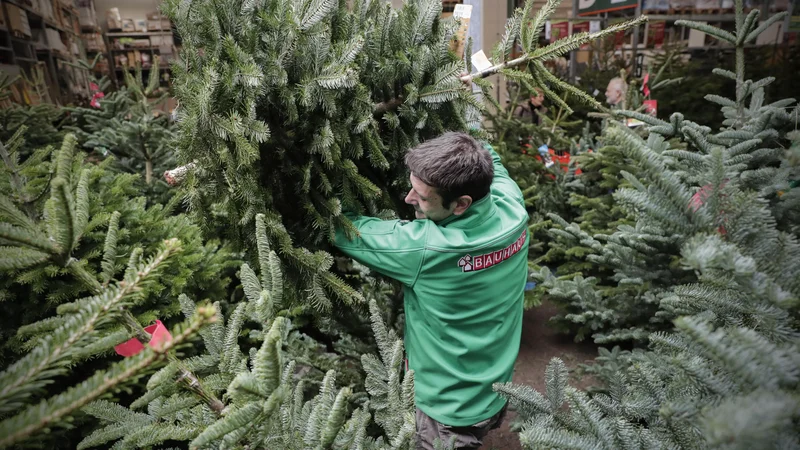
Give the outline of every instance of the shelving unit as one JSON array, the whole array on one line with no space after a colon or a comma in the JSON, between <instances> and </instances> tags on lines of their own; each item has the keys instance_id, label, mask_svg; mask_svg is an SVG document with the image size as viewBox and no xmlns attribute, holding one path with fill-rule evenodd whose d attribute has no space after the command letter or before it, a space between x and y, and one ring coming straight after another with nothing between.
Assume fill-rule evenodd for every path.
<instances>
[{"instance_id":1,"label":"shelving unit","mask_svg":"<svg viewBox=\"0 0 800 450\"><path fill-rule=\"evenodd\" d=\"M159 58L159 71L163 73L168 74L170 70L168 64L174 54L173 44L165 46L153 45L145 46L126 46L123 48L119 48L118 40L123 38L138 39L149 39L161 37L173 37L172 30L154 30L152 31L109 31L105 34L106 44L110 56L109 60L112 68L112 74L118 86L124 84L123 77L123 71L128 70L134 70L135 63L119 64L117 56L121 54L131 54L131 52L139 52L139 54L147 54L149 59L149 64L141 66L144 74L150 71L155 58ZM162 58L162 48L169 47L170 51L170 58Z\"/></svg>"},{"instance_id":2,"label":"shelving unit","mask_svg":"<svg viewBox=\"0 0 800 450\"><path fill-rule=\"evenodd\" d=\"M723 2L719 1L719 7L711 8L681 7L669 9L649 10L644 7L649 2L641 1L633 8L616 11L603 12L592 15L578 15L579 0L573 0L572 13L561 13L550 19L554 21L582 22L587 21L599 21L602 30L619 20L630 19L639 14L646 14L650 20L638 29L627 32L623 45L617 47L616 54L622 57L630 57L633 61L634 70L638 70L639 62L643 57L654 55L662 51L659 47L648 45L648 36L653 27L660 22L666 22L664 29L664 44L680 42L685 44L681 51L687 54L694 54L699 51L722 51L733 50L732 46L724 45L715 40L684 27L674 25L674 21L685 20L704 22L730 31L734 30L735 18L732 8L723 7ZM748 0L746 10L761 9L761 21L778 12L788 9L791 17L792 2L782 2L778 0ZM570 60L570 74L575 77L576 55L574 52ZM783 44L776 41L761 42L750 47ZM690 32L697 39L704 39L706 42L689 42ZM788 32L789 16L783 23L783 33ZM524 0L514 0L520 7Z\"/></svg>"},{"instance_id":3,"label":"shelving unit","mask_svg":"<svg viewBox=\"0 0 800 450\"><path fill-rule=\"evenodd\" d=\"M44 77L42 81L46 86L47 98L25 98L30 102L48 101L59 103L70 103L78 100L88 88L88 72L72 65L79 58L86 57L79 37L78 12L70 0L1 0L0 5L0 50L0 69L15 75L23 75L30 79L36 71L43 71ZM41 91L37 86L37 92Z\"/></svg>"}]
</instances>

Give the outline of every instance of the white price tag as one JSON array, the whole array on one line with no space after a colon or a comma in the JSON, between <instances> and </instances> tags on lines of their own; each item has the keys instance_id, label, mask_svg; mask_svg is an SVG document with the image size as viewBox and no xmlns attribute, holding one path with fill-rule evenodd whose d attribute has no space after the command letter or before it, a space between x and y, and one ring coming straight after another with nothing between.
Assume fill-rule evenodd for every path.
<instances>
[{"instance_id":1,"label":"white price tag","mask_svg":"<svg viewBox=\"0 0 800 450\"><path fill-rule=\"evenodd\" d=\"M457 4L454 9L453 17L458 18L465 18L470 19L473 6L471 5Z\"/></svg>"},{"instance_id":2,"label":"white price tag","mask_svg":"<svg viewBox=\"0 0 800 450\"><path fill-rule=\"evenodd\" d=\"M473 67L479 71L485 70L493 66L493 65L485 54L483 50L481 50L471 56L471 60Z\"/></svg>"}]
</instances>

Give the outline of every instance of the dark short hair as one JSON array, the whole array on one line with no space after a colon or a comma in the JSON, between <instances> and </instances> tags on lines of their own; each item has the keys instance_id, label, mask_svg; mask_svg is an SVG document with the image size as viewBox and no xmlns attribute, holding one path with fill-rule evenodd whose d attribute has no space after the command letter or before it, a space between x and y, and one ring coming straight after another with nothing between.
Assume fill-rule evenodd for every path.
<instances>
[{"instance_id":1,"label":"dark short hair","mask_svg":"<svg viewBox=\"0 0 800 450\"><path fill-rule=\"evenodd\" d=\"M409 151L406 156L405 161L411 173L425 183L435 188L443 200L443 206L447 207L460 196L467 195L475 202L483 198L489 193L494 174L492 158L488 151L475 139L466 133L458 132L448 132L434 139L427 140Z\"/></svg>"}]
</instances>

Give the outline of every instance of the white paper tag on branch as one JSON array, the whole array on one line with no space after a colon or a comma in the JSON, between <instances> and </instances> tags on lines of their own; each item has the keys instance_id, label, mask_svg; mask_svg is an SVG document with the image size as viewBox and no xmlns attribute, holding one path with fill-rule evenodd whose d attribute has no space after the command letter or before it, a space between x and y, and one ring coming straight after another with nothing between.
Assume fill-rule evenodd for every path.
<instances>
[{"instance_id":1,"label":"white paper tag on branch","mask_svg":"<svg viewBox=\"0 0 800 450\"><path fill-rule=\"evenodd\" d=\"M551 38L551 21L547 20L545 24L545 39L549 41Z\"/></svg>"},{"instance_id":2,"label":"white paper tag on branch","mask_svg":"<svg viewBox=\"0 0 800 450\"><path fill-rule=\"evenodd\" d=\"M483 50L481 50L471 56L471 60L473 67L479 71L485 70L493 66L493 65L485 54Z\"/></svg>"},{"instance_id":3,"label":"white paper tag on branch","mask_svg":"<svg viewBox=\"0 0 800 450\"><path fill-rule=\"evenodd\" d=\"M600 32L601 30L601 25L600 21L590 21L590 27L589 32L592 33Z\"/></svg>"},{"instance_id":4,"label":"white paper tag on branch","mask_svg":"<svg viewBox=\"0 0 800 450\"><path fill-rule=\"evenodd\" d=\"M470 19L473 6L471 5L457 4L454 9L453 16L455 18L465 18Z\"/></svg>"}]
</instances>

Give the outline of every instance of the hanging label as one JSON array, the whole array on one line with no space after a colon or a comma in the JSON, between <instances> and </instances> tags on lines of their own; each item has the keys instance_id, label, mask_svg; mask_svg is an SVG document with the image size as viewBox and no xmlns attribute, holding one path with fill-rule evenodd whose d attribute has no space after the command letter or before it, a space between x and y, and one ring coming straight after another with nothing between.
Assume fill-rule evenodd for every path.
<instances>
[{"instance_id":1,"label":"hanging label","mask_svg":"<svg viewBox=\"0 0 800 450\"><path fill-rule=\"evenodd\" d=\"M458 18L465 18L470 19L473 6L471 5L457 4L454 9L453 17Z\"/></svg>"},{"instance_id":2,"label":"hanging label","mask_svg":"<svg viewBox=\"0 0 800 450\"><path fill-rule=\"evenodd\" d=\"M493 65L485 54L483 50L481 50L471 56L471 60L473 67L479 71L485 70L493 66Z\"/></svg>"}]
</instances>

